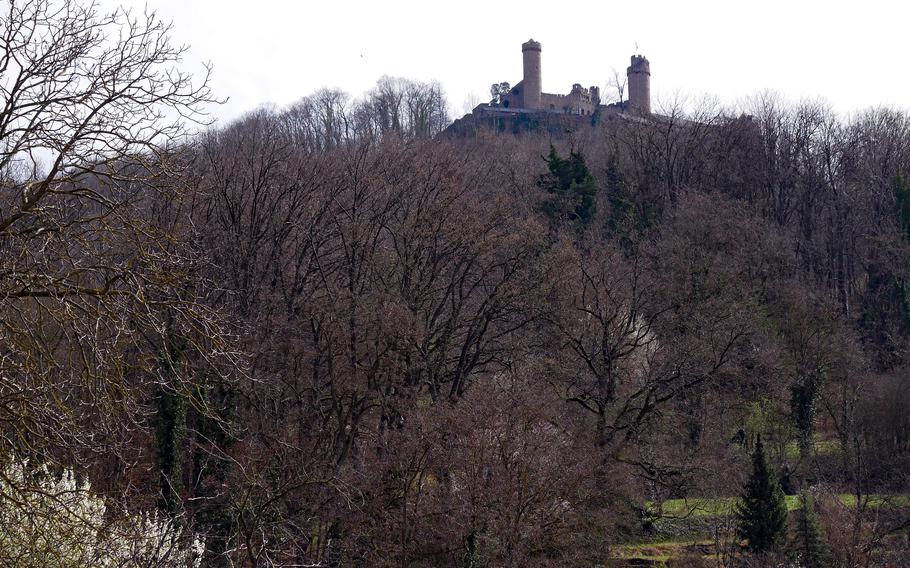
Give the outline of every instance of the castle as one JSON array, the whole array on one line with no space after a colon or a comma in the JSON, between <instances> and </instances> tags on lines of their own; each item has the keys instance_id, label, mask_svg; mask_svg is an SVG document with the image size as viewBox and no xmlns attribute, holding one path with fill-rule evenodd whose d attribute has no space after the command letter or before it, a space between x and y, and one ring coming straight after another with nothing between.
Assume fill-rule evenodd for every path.
<instances>
[{"instance_id":1,"label":"castle","mask_svg":"<svg viewBox=\"0 0 910 568\"><path fill-rule=\"evenodd\" d=\"M531 39L522 45L523 79L506 92L502 92L491 102L478 105L470 114L455 122L449 130L458 135L463 135L481 123L493 124L501 131L510 125L514 132L544 127L548 129L563 128L571 117L592 117L592 121L604 111L628 112L640 117L648 117L651 113L650 74L650 62L642 55L633 55L627 71L628 100L605 105L601 103L600 87L594 86L586 88L577 83L572 85L571 91L565 95L542 92L541 55L541 43Z\"/></svg>"}]
</instances>

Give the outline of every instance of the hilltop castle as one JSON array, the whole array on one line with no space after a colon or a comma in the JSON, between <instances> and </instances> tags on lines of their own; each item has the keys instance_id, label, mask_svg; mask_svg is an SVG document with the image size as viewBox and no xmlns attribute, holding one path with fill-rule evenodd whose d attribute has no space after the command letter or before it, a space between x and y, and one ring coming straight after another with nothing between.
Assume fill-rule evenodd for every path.
<instances>
[{"instance_id":1,"label":"hilltop castle","mask_svg":"<svg viewBox=\"0 0 910 568\"><path fill-rule=\"evenodd\" d=\"M600 105L600 89L596 85L585 89L579 84L574 84L569 94L561 95L542 92L541 67L541 44L532 39L522 45L523 67L523 79L511 89L509 93L501 96L498 103L491 103L490 107L496 108L531 111L535 112L544 111L582 115L592 115ZM642 114L650 114L650 63L644 56L636 55L631 57L631 64L627 70L629 95L628 101L621 103L622 107L634 110Z\"/></svg>"},{"instance_id":2,"label":"hilltop castle","mask_svg":"<svg viewBox=\"0 0 910 568\"><path fill-rule=\"evenodd\" d=\"M596 86L585 88L577 83L572 85L571 91L565 95L542 92L541 54L541 43L531 39L522 45L523 79L507 91L499 94L492 102L479 105L468 115L452 124L449 130L456 135L465 135L482 123L494 126L499 130L504 130L511 126L511 131L532 130L543 127L551 130L564 128L574 121L570 117L591 117L593 122L603 111L628 112L640 117L651 115L650 72L650 62L642 55L633 55L627 71L628 100L602 105L600 88Z\"/></svg>"}]
</instances>

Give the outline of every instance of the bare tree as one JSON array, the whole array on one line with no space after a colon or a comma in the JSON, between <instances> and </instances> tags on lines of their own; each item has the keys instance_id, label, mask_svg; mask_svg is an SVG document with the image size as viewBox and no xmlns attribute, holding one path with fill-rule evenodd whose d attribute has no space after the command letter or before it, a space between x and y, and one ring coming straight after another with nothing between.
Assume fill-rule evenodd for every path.
<instances>
[{"instance_id":1,"label":"bare tree","mask_svg":"<svg viewBox=\"0 0 910 568\"><path fill-rule=\"evenodd\" d=\"M152 13L137 14L121 9L103 14L97 4L63 0L23 0L6 3L0 29L0 222L0 455L12 451L81 470L85 467L108 468L99 478L111 488L143 469L144 451L135 445L136 436L149 436L153 426L151 399L163 389L201 411L206 403L198 395L196 375L202 368L219 375L214 362L227 351L217 314L206 307L196 271L203 261L185 239L189 231L180 203L181 186L173 175L183 164L177 144L195 122L205 122L205 106L213 102L206 75L197 83L180 67L187 48L171 43L169 26Z\"/></svg>"},{"instance_id":2,"label":"bare tree","mask_svg":"<svg viewBox=\"0 0 910 568\"><path fill-rule=\"evenodd\" d=\"M613 93L614 97L613 102L618 103L621 107L626 101L625 96L627 84L627 78L619 72L616 68L612 68L611 72L611 76L608 81L607 88L609 92Z\"/></svg>"},{"instance_id":3,"label":"bare tree","mask_svg":"<svg viewBox=\"0 0 910 568\"><path fill-rule=\"evenodd\" d=\"M477 93L472 91L466 95L462 103L461 110L463 114L470 114L473 110L480 102L480 98Z\"/></svg>"}]
</instances>

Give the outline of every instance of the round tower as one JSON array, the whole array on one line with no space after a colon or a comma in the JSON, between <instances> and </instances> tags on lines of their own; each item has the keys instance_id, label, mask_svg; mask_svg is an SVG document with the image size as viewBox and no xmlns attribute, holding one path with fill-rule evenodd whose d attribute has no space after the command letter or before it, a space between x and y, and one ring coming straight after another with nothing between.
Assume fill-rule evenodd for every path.
<instances>
[{"instance_id":1,"label":"round tower","mask_svg":"<svg viewBox=\"0 0 910 568\"><path fill-rule=\"evenodd\" d=\"M531 39L522 45L523 61L523 102L522 107L530 109L539 109L541 106L541 44Z\"/></svg>"},{"instance_id":2,"label":"round tower","mask_svg":"<svg viewBox=\"0 0 910 568\"><path fill-rule=\"evenodd\" d=\"M628 107L634 111L644 114L651 114L650 79L650 67L649 62L644 56L636 55L631 56L631 66L627 69L628 87Z\"/></svg>"}]
</instances>

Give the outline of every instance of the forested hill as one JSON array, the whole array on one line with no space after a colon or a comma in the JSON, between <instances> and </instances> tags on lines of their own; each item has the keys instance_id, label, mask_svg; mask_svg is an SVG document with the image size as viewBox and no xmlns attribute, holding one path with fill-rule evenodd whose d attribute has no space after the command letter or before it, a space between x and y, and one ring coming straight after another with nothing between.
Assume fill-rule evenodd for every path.
<instances>
[{"instance_id":1,"label":"forested hill","mask_svg":"<svg viewBox=\"0 0 910 568\"><path fill-rule=\"evenodd\" d=\"M0 51L4 81L27 69L0 115L0 464L0 564L12 566L628 566L903 566L909 562L906 537L910 522L910 114L880 107L842 118L820 103L789 104L771 94L757 95L743 108L669 106L649 120L605 120L555 138L531 132L515 137L485 130L459 141L436 136L447 124L441 92L434 85L386 78L358 102L326 90L285 109L263 108L191 136L160 107L194 117L215 98L202 79L164 72L181 59L156 20L133 20L133 34L118 35L126 15L101 19L90 7L50 13L43 2L27 2L3 25L20 49Z\"/></svg>"}]
</instances>

